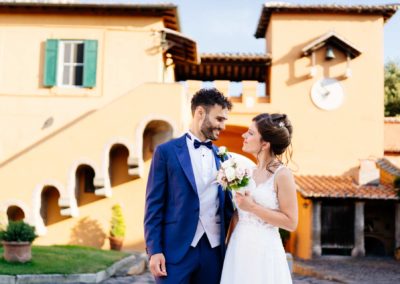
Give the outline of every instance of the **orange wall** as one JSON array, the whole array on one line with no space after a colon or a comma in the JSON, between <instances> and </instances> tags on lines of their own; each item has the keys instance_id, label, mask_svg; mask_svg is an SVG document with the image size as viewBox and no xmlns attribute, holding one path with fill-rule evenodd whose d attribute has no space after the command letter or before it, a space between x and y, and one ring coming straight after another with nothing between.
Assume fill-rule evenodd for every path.
<instances>
[{"instance_id":1,"label":"orange wall","mask_svg":"<svg viewBox=\"0 0 400 284\"><path fill-rule=\"evenodd\" d=\"M295 232L291 233L291 237L289 243L289 247L291 252L296 256L305 259L311 259L312 255L312 213L313 207L312 203L310 199L304 199L298 191L297 195L299 212L299 221L298 226Z\"/></svg>"}]
</instances>

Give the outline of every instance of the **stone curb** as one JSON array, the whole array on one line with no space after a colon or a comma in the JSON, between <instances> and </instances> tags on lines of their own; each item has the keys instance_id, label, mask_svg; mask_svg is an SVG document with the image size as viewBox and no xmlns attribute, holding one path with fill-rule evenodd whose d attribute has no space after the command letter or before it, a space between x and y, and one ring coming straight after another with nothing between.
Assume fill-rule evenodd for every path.
<instances>
[{"instance_id":1,"label":"stone curb","mask_svg":"<svg viewBox=\"0 0 400 284\"><path fill-rule=\"evenodd\" d=\"M300 275L313 277L316 278L323 280L327 280L336 282L349 284L350 282L344 279L342 279L338 277L330 275L328 272L321 270L316 271L313 267L294 261L293 266L293 273Z\"/></svg>"},{"instance_id":2,"label":"stone curb","mask_svg":"<svg viewBox=\"0 0 400 284\"><path fill-rule=\"evenodd\" d=\"M9 276L10 275L0 275L0 284L16 284L45 283L55 283L59 284L64 283L99 283L105 280L116 273L121 268L136 262L138 256L133 255L126 257L115 263L108 268L104 270L100 271L96 273L78 274L42 274L38 275L32 274Z\"/></svg>"}]
</instances>

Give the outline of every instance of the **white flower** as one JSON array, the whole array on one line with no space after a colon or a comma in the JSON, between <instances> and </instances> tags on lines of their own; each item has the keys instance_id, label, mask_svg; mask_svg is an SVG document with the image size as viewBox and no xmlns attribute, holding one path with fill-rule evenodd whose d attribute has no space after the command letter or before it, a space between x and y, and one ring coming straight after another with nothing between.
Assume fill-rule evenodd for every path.
<instances>
[{"instance_id":1,"label":"white flower","mask_svg":"<svg viewBox=\"0 0 400 284\"><path fill-rule=\"evenodd\" d=\"M225 169L225 174L228 181L229 182L233 181L236 178L235 173L235 169L233 167L229 167Z\"/></svg>"},{"instance_id":2,"label":"white flower","mask_svg":"<svg viewBox=\"0 0 400 284\"><path fill-rule=\"evenodd\" d=\"M226 169L230 167L233 167L235 165L235 161L232 157L231 159L229 159L223 162L221 165L222 168Z\"/></svg>"},{"instance_id":3,"label":"white flower","mask_svg":"<svg viewBox=\"0 0 400 284\"><path fill-rule=\"evenodd\" d=\"M236 176L239 180L243 180L242 179L245 175L245 173L246 175L245 170L241 169L243 168L237 167L235 172Z\"/></svg>"},{"instance_id":4,"label":"white flower","mask_svg":"<svg viewBox=\"0 0 400 284\"><path fill-rule=\"evenodd\" d=\"M225 156L223 155L227 154L227 148L224 146L220 146L218 149L217 155L220 156Z\"/></svg>"}]
</instances>

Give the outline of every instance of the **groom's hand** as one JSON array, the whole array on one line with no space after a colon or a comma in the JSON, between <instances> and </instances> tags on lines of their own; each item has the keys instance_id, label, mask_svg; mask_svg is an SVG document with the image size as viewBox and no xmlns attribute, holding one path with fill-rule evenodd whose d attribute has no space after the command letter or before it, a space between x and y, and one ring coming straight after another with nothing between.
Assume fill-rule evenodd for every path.
<instances>
[{"instance_id":1,"label":"groom's hand","mask_svg":"<svg viewBox=\"0 0 400 284\"><path fill-rule=\"evenodd\" d=\"M166 268L165 259L164 255L161 253L151 255L149 265L151 273L156 277L167 276Z\"/></svg>"}]
</instances>

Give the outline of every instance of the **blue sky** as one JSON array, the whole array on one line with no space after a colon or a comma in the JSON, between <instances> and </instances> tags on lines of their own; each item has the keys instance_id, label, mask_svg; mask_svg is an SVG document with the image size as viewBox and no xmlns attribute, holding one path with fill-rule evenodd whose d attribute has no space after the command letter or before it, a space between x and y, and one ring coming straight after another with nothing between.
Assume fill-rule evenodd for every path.
<instances>
[{"instance_id":1,"label":"blue sky","mask_svg":"<svg viewBox=\"0 0 400 284\"><path fill-rule=\"evenodd\" d=\"M266 1L262 0L172 0L170 2L178 5L178 10L180 19L181 29L184 34L197 42L200 53L231 52L261 53L265 52L265 39L256 39L254 35L261 12L261 7ZM400 63L400 10L385 24L384 31L384 53L385 61L392 59ZM348 5L364 4L368 5L377 4L400 3L400 1L373 1L369 0L357 1L342 1L338 0L334 1L294 1L288 0L283 2L302 4L330 4L334 3ZM153 1L142 1L145 2L155 2Z\"/></svg>"}]
</instances>

